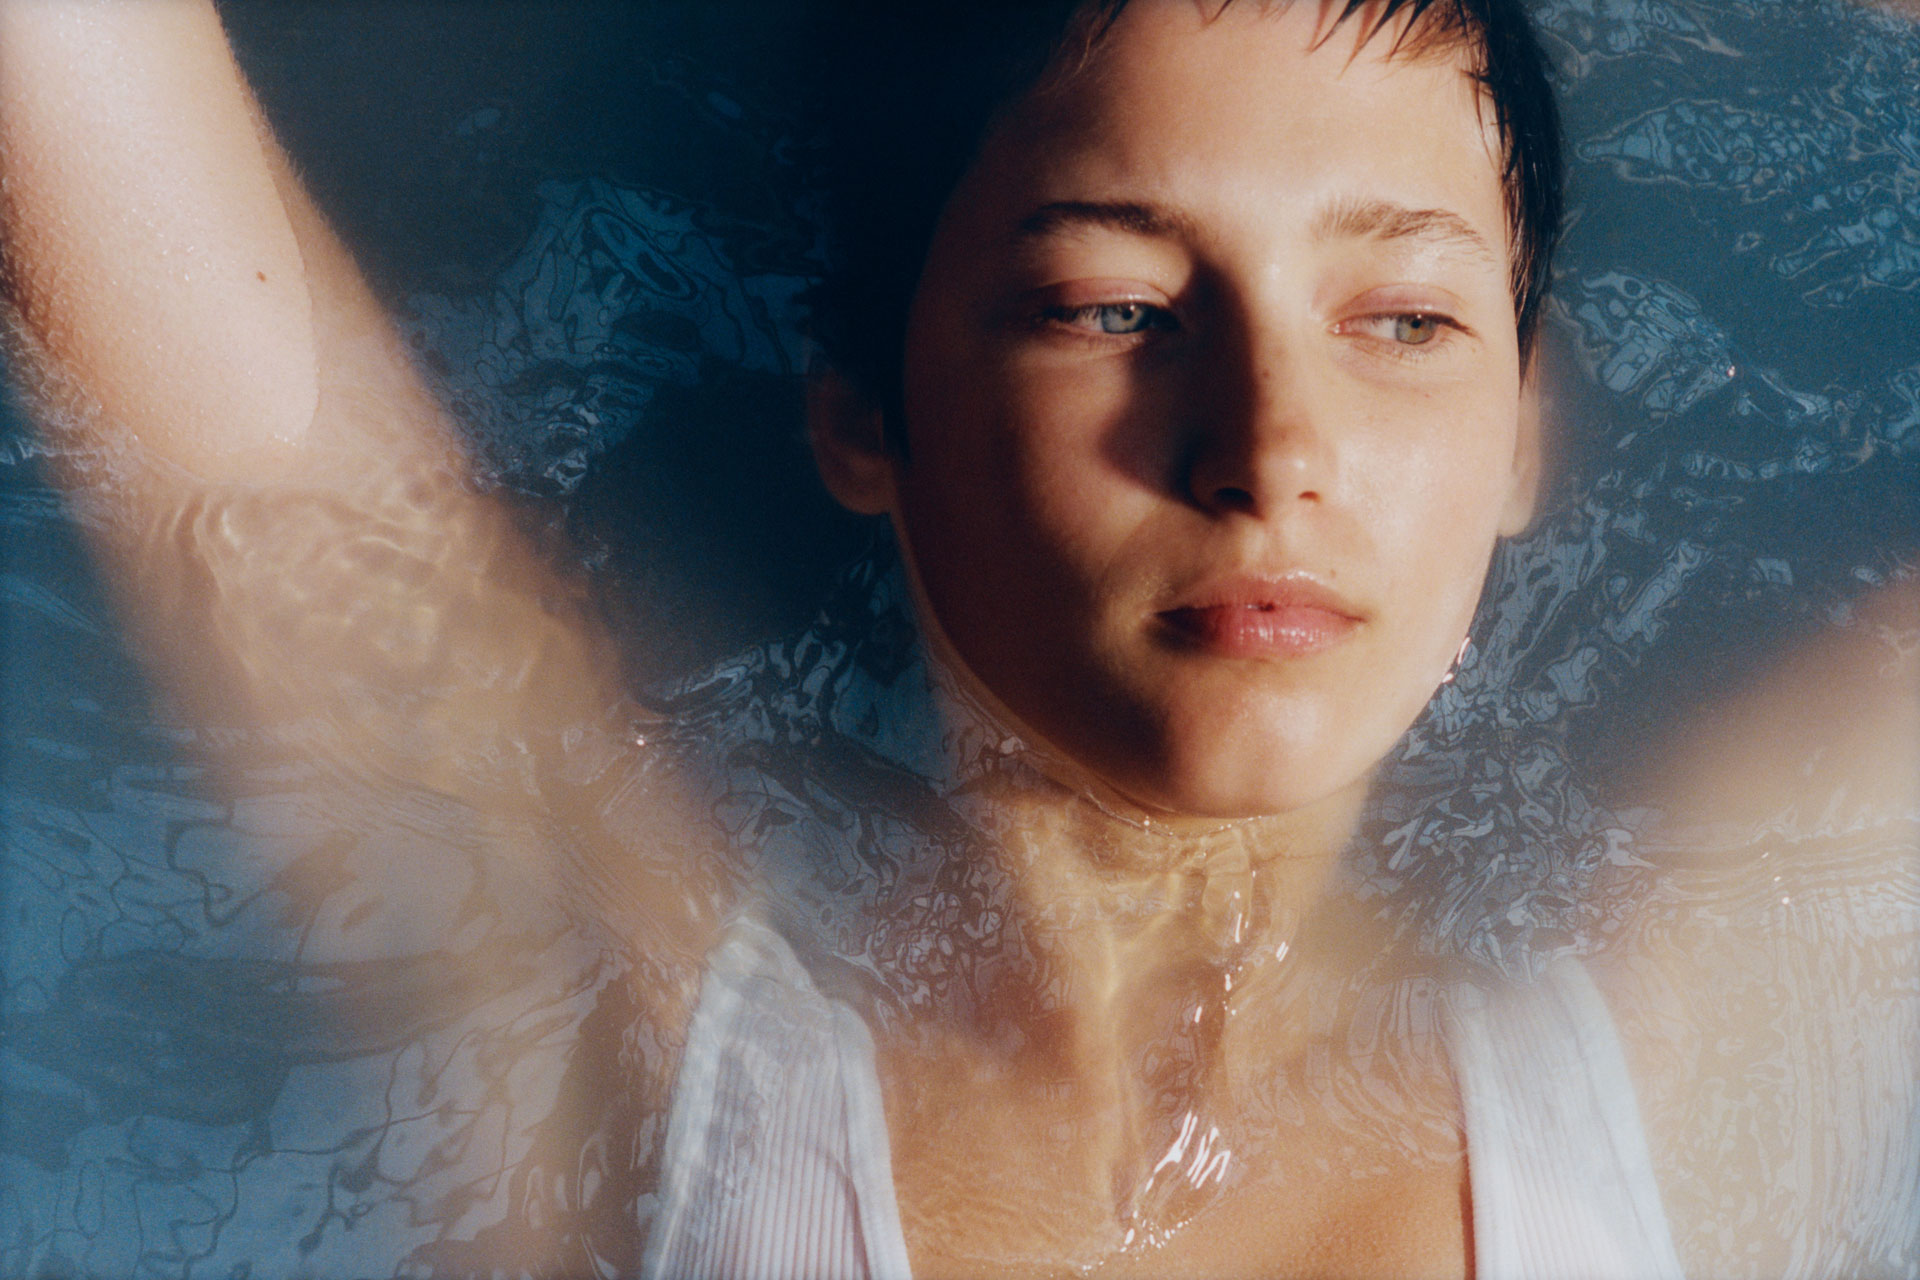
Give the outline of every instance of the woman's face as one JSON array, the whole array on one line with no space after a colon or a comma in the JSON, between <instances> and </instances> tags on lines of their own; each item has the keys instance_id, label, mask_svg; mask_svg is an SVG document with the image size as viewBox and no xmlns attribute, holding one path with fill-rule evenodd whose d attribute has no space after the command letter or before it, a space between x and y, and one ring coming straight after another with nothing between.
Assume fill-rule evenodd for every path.
<instances>
[{"instance_id":1,"label":"woman's face","mask_svg":"<svg viewBox=\"0 0 1920 1280\"><path fill-rule=\"evenodd\" d=\"M1181 0L1135 0L1082 74L1021 104L990 138L943 213L910 314L905 364L906 457L891 468L887 500L926 598L957 654L1028 730L1149 810L1216 816L1285 812L1352 794L1421 710L1462 645L1496 536L1522 527L1531 509L1533 447L1523 416L1504 207L1489 112L1457 64L1389 56L1390 32L1357 48L1357 22L1319 45L1319 5L1209 7Z\"/></svg>"}]
</instances>

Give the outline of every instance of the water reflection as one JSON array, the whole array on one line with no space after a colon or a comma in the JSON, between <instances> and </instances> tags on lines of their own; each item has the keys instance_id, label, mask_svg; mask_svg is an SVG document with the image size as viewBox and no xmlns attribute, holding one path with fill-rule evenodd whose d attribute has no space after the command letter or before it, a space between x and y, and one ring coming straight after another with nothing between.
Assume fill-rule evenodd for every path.
<instances>
[{"instance_id":1,"label":"water reflection","mask_svg":"<svg viewBox=\"0 0 1920 1280\"><path fill-rule=\"evenodd\" d=\"M1642 999L1615 1011L1633 1045L1651 1146L1684 1261L1703 1274L1912 1274L1920 1164L1913 1096L1920 901L1915 872L1913 555L1920 428L1919 198L1920 43L1909 26L1837 5L1541 5L1564 81L1578 202L1558 289L1563 490L1533 534L1504 551L1462 664L1391 761L1324 917L1274 920L1267 885L1229 832L1176 870L1139 874L1133 829L1074 803L927 661L886 545L849 569L814 623L752 646L725 620L648 670L644 705L585 712L544 764L450 733L380 691L451 680L481 701L523 657L491 649L493 565L437 563L404 533L435 523L406 490L393 495L399 534L354 534L318 506L233 500L179 513L164 535L214 548L230 589L284 588L282 648L327 652L329 580L380 581L402 598L376 672L331 671L342 698L375 704L382 751L429 764L426 785L381 785L382 763L338 758L326 722L225 723L152 702L82 562L61 510L37 472L48 449L15 425L8 440L6 827L4 1272L376 1274L550 1267L589 1275L630 1272L659 1197L669 1087L704 960L665 938L625 945L653 894L721 911L730 874L754 882L823 997L858 1010L880 1042L884 1075L923 1083L889 1118L896 1175L931 1188L1004 1158L1008 1224L1039 1233L1019 1201L1075 1159L1130 1169L1118 1239L1041 1240L1065 1257L1148 1246L1267 1181L1297 1195L1271 1151L1310 1144L1319 1173L1456 1159L1458 1132L1440 1028L1486 973L1529 977L1606 946ZM607 477L681 477L688 422L740 423L795 370L809 236L730 220L713 196L648 182L553 178L533 188L532 229L485 288L412 296L403 321L473 443L485 485L538 496L521 521L569 528L617 618L657 615L700 567L622 581L622 558L679 534L654 498L609 498ZM1127 903L1109 943L1159 958L1157 986L1105 1015L1115 1040L1153 1043L1108 1096L1051 1095L1037 1118L1027 1076L963 1112L951 1100L1006 1066L1098 1051L1055 1015L1089 999L1082 906ZM672 81L712 128L772 149L780 124L732 97L726 48L690 43ZM1092 882L1051 883L1035 869L1058 834L1112 852ZM1297 1035L1257 1079L1210 1076L1223 1040ZM728 546L731 584L784 580L749 535ZM731 438L763 460L798 457L759 422ZM557 802L544 820L490 801L511 792Z\"/></svg>"}]
</instances>

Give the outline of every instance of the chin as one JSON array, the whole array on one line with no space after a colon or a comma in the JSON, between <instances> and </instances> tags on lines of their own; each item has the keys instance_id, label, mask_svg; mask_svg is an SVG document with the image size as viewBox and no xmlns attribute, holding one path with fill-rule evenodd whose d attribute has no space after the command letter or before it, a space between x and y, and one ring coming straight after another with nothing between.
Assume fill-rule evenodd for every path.
<instances>
[{"instance_id":1,"label":"chin","mask_svg":"<svg viewBox=\"0 0 1920 1280\"><path fill-rule=\"evenodd\" d=\"M1305 813L1330 806L1344 809L1364 794L1372 773L1371 762L1346 769L1329 769L1326 753L1306 753L1296 746L1223 755L1215 741L1211 749L1169 753L1166 757L1128 771L1128 775L1113 779L1114 788L1150 814L1221 821L1274 817Z\"/></svg>"},{"instance_id":2,"label":"chin","mask_svg":"<svg viewBox=\"0 0 1920 1280\"><path fill-rule=\"evenodd\" d=\"M1166 703L1152 749L1125 767L1138 800L1164 812L1216 819L1267 817L1307 810L1365 785L1379 757L1392 747L1392 739L1382 742L1386 724L1355 725L1354 709L1296 690L1281 692L1235 690L1231 698L1196 696Z\"/></svg>"}]
</instances>

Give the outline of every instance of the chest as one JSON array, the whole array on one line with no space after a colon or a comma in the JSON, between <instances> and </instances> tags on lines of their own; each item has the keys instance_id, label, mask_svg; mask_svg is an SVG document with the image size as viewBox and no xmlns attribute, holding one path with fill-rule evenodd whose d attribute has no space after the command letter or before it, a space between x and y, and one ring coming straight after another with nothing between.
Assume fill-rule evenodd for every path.
<instances>
[{"instance_id":1,"label":"chest","mask_svg":"<svg viewBox=\"0 0 1920 1280\"><path fill-rule=\"evenodd\" d=\"M1008 1075L969 1077L950 1059L946 1065L882 1064L900 1222L915 1275L1288 1277L1375 1275L1457 1277L1470 1274L1470 1218L1464 1150L1407 1141L1391 1124L1344 1124L1321 1108L1305 1107L1292 1118L1247 1114L1224 1104L1162 1115L1129 1104L1116 1090Z\"/></svg>"}]
</instances>

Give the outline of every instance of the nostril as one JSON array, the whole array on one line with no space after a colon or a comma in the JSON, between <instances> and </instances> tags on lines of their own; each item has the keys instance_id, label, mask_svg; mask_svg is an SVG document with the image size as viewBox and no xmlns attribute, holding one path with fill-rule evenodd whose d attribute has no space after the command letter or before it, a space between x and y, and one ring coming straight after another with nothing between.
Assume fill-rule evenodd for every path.
<instances>
[{"instance_id":1,"label":"nostril","mask_svg":"<svg viewBox=\"0 0 1920 1280\"><path fill-rule=\"evenodd\" d=\"M1237 511L1249 511L1256 505L1254 495L1244 487L1222 486L1214 490L1214 504L1219 508Z\"/></svg>"}]
</instances>

